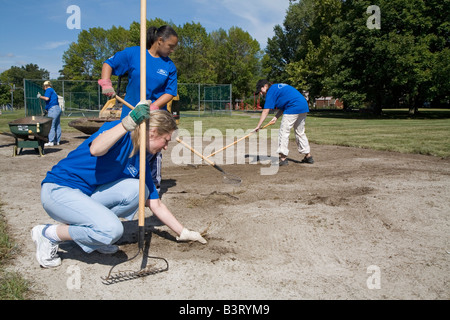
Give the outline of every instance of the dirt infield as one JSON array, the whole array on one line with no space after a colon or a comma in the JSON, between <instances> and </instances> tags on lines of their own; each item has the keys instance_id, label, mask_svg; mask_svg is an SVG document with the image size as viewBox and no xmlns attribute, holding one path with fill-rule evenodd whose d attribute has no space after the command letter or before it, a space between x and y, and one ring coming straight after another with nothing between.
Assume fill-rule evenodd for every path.
<instances>
[{"instance_id":1,"label":"dirt infield","mask_svg":"<svg viewBox=\"0 0 450 320\"><path fill-rule=\"evenodd\" d=\"M61 266L55 269L41 269L35 258L35 248L30 236L30 229L37 224L53 223L40 204L40 183L49 169L85 139L78 134L65 134L63 145L46 149L46 155L42 158L30 149L12 158L13 138L0 135L0 162L2 170L0 184L0 198L11 232L20 249L11 267L33 282L34 299L41 299L276 299L450 299L450 253L449 233L450 227L450 160L427 156L402 154L344 147L312 145L312 152L316 161L314 165L302 164L293 142L290 146L290 165L279 168L277 175L260 175L263 164L223 165L224 170L241 177L243 181L239 187L223 183L221 174L208 165L175 165L170 160L171 150L164 151L162 200L186 227L199 231L207 230L208 244L190 243L177 243L169 230L163 228L150 234L150 254L165 258L169 263L169 271L142 278L106 286L101 278L107 274L111 266L136 252L136 222L124 222L126 232L121 242L121 251L110 257L98 253L86 254L73 243L60 245Z\"/></svg>"}]
</instances>

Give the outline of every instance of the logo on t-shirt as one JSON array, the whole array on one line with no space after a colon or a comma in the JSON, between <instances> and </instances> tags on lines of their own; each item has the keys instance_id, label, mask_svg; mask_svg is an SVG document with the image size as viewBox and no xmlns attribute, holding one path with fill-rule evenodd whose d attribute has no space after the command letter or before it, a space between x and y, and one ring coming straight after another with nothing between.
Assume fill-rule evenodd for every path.
<instances>
[{"instance_id":1,"label":"logo on t-shirt","mask_svg":"<svg viewBox=\"0 0 450 320\"><path fill-rule=\"evenodd\" d=\"M157 73L166 77L168 76L168 71L167 71L163 69L159 69L158 68Z\"/></svg>"},{"instance_id":2,"label":"logo on t-shirt","mask_svg":"<svg viewBox=\"0 0 450 320\"><path fill-rule=\"evenodd\" d=\"M128 172L132 175L130 176L136 177L138 173L138 170L131 164L130 163L127 167Z\"/></svg>"}]
</instances>

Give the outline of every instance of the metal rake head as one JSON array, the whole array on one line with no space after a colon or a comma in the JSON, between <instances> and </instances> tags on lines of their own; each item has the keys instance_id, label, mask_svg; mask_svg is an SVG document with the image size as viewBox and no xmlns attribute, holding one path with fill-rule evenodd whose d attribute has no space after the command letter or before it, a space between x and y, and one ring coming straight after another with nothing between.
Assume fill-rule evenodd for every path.
<instances>
[{"instance_id":1,"label":"metal rake head","mask_svg":"<svg viewBox=\"0 0 450 320\"><path fill-rule=\"evenodd\" d=\"M107 276L102 278L104 284L108 285L130 280L147 276L163 272L168 271L169 265L166 259L159 257L149 256L144 253L141 248L138 253L133 257L125 261L112 266ZM124 271L113 271L116 267L133 260L142 253L143 259L142 258L141 268L137 271L124 270ZM148 259L153 259L157 260L162 261L164 266L157 266L157 263L152 264L148 264Z\"/></svg>"},{"instance_id":2,"label":"metal rake head","mask_svg":"<svg viewBox=\"0 0 450 320\"><path fill-rule=\"evenodd\" d=\"M242 182L241 178L235 175L225 172L222 168L215 164L212 166L223 174L224 183L230 184L237 185L239 186Z\"/></svg>"},{"instance_id":3,"label":"metal rake head","mask_svg":"<svg viewBox=\"0 0 450 320\"><path fill-rule=\"evenodd\" d=\"M223 177L224 181L224 183L230 184L237 185L239 186L242 182L241 178L240 178L237 176L233 175L229 173L225 173Z\"/></svg>"}]
</instances>

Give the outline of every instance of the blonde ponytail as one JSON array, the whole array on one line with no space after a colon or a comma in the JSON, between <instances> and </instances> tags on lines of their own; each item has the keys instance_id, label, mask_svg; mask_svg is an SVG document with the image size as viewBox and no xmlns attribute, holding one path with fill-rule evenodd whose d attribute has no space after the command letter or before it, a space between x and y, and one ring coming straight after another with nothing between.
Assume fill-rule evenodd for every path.
<instances>
[{"instance_id":1,"label":"blonde ponytail","mask_svg":"<svg viewBox=\"0 0 450 320\"><path fill-rule=\"evenodd\" d=\"M150 129L156 128L156 133L160 136L171 133L178 129L176 122L172 115L168 111L164 110L156 110L150 112L150 119L146 119L147 136ZM139 150L140 146L140 130L138 126L132 133L131 131L131 137L133 145L133 149L130 155L130 157L134 156Z\"/></svg>"}]
</instances>

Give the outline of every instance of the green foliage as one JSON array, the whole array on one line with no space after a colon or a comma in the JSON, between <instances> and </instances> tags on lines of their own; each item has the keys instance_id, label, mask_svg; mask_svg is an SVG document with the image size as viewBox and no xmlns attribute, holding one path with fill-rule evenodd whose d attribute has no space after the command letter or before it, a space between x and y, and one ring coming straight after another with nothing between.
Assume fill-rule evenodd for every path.
<instances>
[{"instance_id":1,"label":"green foliage","mask_svg":"<svg viewBox=\"0 0 450 320\"><path fill-rule=\"evenodd\" d=\"M130 46L139 46L140 44L140 22L133 21L131 24L128 31L129 33L129 41L125 47L123 48ZM147 21L146 25L147 29L152 26L154 26L159 27L164 25L168 25L172 26L176 31L177 27L171 23L159 18L154 18L156 19L147 20ZM121 50L116 50L116 52L122 50L124 49L119 49Z\"/></svg>"},{"instance_id":2,"label":"green foliage","mask_svg":"<svg viewBox=\"0 0 450 320\"><path fill-rule=\"evenodd\" d=\"M7 260L11 258L13 254L13 250L15 247L7 232L7 225L3 215L3 211L2 209L3 203L0 201L0 300L22 300L26 299L26 295L29 293L30 283L20 276L22 275L15 272L6 272L5 267Z\"/></svg>"},{"instance_id":3,"label":"green foliage","mask_svg":"<svg viewBox=\"0 0 450 320\"><path fill-rule=\"evenodd\" d=\"M231 27L227 34L224 30L219 30L217 33L213 34L215 50L213 54L213 59L216 72L216 83L232 83L233 97L241 99L251 95L254 90L254 85L258 76L260 53L261 55L259 43L256 40L252 39L249 33L237 27Z\"/></svg>"},{"instance_id":4,"label":"green foliage","mask_svg":"<svg viewBox=\"0 0 450 320\"><path fill-rule=\"evenodd\" d=\"M450 68L450 21L450 0L291 0L283 24L274 27L274 36L268 40L264 56L257 42L246 31L236 27L225 30L221 29L208 33L201 24L193 22L178 26L158 18L147 21L147 27L170 24L179 33L179 46L172 56L178 70L179 82L188 83L231 83L233 90L233 100L251 97L257 79L265 77L274 82L285 82L310 93L311 101L317 96L332 95L343 100L345 108L370 107L379 114L383 107L409 107L412 114L427 101L436 106L447 103L450 98L450 87L448 79ZM63 56L63 78L71 80L97 80L100 76L103 61L116 52L130 46L139 45L140 24L134 21L128 29L113 27L108 30L93 28L81 31L76 42L72 43ZM0 80L22 86L22 78L43 79L48 78L48 72L40 70L35 64L20 68L14 67L0 75ZM370 5L377 5L381 11L381 29L371 29L366 25L370 15L367 10ZM11 100L8 88L0 85L0 103L6 103ZM23 95L16 90L14 97L15 102L23 104Z\"/></svg>"},{"instance_id":5,"label":"green foliage","mask_svg":"<svg viewBox=\"0 0 450 320\"><path fill-rule=\"evenodd\" d=\"M35 64L29 64L20 67L14 66L0 74L0 106L4 104L9 104L12 102L11 95L11 86L15 86L15 90L13 90L14 108L21 108L24 106L23 79L36 79L49 80L49 72Z\"/></svg>"},{"instance_id":6,"label":"green foliage","mask_svg":"<svg viewBox=\"0 0 450 320\"><path fill-rule=\"evenodd\" d=\"M78 36L78 41L71 44L69 48L63 55L63 68L61 71L64 79L77 80L96 80L100 77L103 61L110 57L116 52L124 49L130 42L130 32L122 27L117 27L113 26L109 31L99 27L81 31Z\"/></svg>"},{"instance_id":7,"label":"green foliage","mask_svg":"<svg viewBox=\"0 0 450 320\"><path fill-rule=\"evenodd\" d=\"M330 0L304 0L291 2L283 26L275 26L275 36L269 40L264 61L264 70L268 70L268 64L275 67L268 72L269 79L276 82L281 81L309 91L312 98L321 95L332 95L343 99L346 107L356 107L369 106L378 114L383 107L409 106L412 114L426 101L435 101L436 105L441 101L448 101L450 96L448 73L450 67L449 58L449 40L450 24L447 19L450 14L450 1L429 0L352 0L348 1ZM369 28L366 24L371 14L366 11L371 4L380 7L381 29Z\"/></svg>"},{"instance_id":8,"label":"green foliage","mask_svg":"<svg viewBox=\"0 0 450 320\"><path fill-rule=\"evenodd\" d=\"M178 81L182 83L214 83L215 79L215 76L212 57L212 42L205 28L199 23L187 23L178 29L179 42L176 50L174 53L172 58L176 65L178 72Z\"/></svg>"},{"instance_id":9,"label":"green foliage","mask_svg":"<svg viewBox=\"0 0 450 320\"><path fill-rule=\"evenodd\" d=\"M262 53L258 42L251 37L249 33L237 27L232 27L229 31L219 30L208 34L203 26L199 23L186 23L182 26L176 26L172 23L157 18L147 21L147 27L154 26L170 25L177 31L179 38L178 47L171 57L177 67L179 83L220 83L233 84L233 97L241 99L252 94L254 84L261 75L261 57ZM100 28L93 28L80 32L77 42L71 44L68 50L63 55L64 66L62 72L64 79L79 80L95 80L100 77L103 61L116 52L130 46L136 46L140 44L140 23L134 21L127 31L121 27L108 30Z\"/></svg>"}]
</instances>

